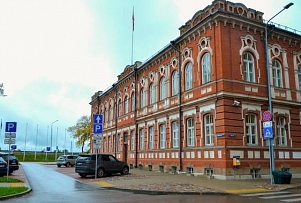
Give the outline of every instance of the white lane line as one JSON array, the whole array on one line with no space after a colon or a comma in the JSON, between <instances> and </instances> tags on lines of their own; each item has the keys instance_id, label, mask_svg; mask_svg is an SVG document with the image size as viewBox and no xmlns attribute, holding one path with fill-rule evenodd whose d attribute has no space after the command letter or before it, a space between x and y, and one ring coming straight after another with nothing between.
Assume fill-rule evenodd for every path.
<instances>
[{"instance_id":1,"label":"white lane line","mask_svg":"<svg viewBox=\"0 0 301 203\"><path fill-rule=\"evenodd\" d=\"M260 197L258 198L266 199L270 199L283 198L292 197L296 197L301 196L301 194L292 194L288 195L278 195L266 197Z\"/></svg>"},{"instance_id":2,"label":"white lane line","mask_svg":"<svg viewBox=\"0 0 301 203\"><path fill-rule=\"evenodd\" d=\"M239 195L242 196L248 197L257 196L263 196L267 195L280 194L290 194L290 192L286 192L282 191L284 192L274 192L260 193L255 193L249 194Z\"/></svg>"},{"instance_id":3,"label":"white lane line","mask_svg":"<svg viewBox=\"0 0 301 203\"><path fill-rule=\"evenodd\" d=\"M298 199L292 199L286 200L282 200L280 201L289 202L294 202L301 201L301 198L296 198Z\"/></svg>"}]
</instances>

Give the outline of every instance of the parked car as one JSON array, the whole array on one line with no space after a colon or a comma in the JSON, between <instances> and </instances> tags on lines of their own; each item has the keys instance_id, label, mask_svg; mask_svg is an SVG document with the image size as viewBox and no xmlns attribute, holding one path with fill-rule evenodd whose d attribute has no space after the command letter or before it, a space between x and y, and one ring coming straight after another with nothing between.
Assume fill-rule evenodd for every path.
<instances>
[{"instance_id":1,"label":"parked car","mask_svg":"<svg viewBox=\"0 0 301 203\"><path fill-rule=\"evenodd\" d=\"M7 174L7 164L5 160L1 157L0 158L0 177L2 177Z\"/></svg>"},{"instance_id":2,"label":"parked car","mask_svg":"<svg viewBox=\"0 0 301 203\"><path fill-rule=\"evenodd\" d=\"M0 152L0 157L2 157L6 162L8 166L9 164L9 174L14 173L12 172L19 169L19 162L17 158L16 158L14 154L12 154L5 152Z\"/></svg>"},{"instance_id":3,"label":"parked car","mask_svg":"<svg viewBox=\"0 0 301 203\"><path fill-rule=\"evenodd\" d=\"M119 173L122 175L127 175L129 172L129 167L127 163L126 162L117 160L113 155L109 154L97 154L98 159L97 160L97 168L96 165L96 154L80 154L76 162L75 168L75 172L78 173L81 177L85 177L88 175L95 175L95 168L97 171L97 177L100 178L104 176L105 175L109 175Z\"/></svg>"},{"instance_id":4,"label":"parked car","mask_svg":"<svg viewBox=\"0 0 301 203\"><path fill-rule=\"evenodd\" d=\"M56 165L57 163L57 167L65 166L66 167L71 167L69 166L73 167L75 165L76 159L79 157L75 155L62 155L58 157L57 161Z\"/></svg>"}]
</instances>

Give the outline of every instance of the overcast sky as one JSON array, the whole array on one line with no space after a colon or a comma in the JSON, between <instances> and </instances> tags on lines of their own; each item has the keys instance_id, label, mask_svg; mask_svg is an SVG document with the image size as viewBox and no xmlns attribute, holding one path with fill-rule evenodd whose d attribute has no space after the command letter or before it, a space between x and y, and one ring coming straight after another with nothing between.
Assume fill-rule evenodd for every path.
<instances>
[{"instance_id":1,"label":"overcast sky","mask_svg":"<svg viewBox=\"0 0 301 203\"><path fill-rule=\"evenodd\" d=\"M179 27L186 23L198 11L211 4L213 0L86 0L0 0L0 83L4 83L5 94L9 96L0 98L0 117L5 127L5 122L17 121L17 133L16 144L18 149L25 150L40 151L51 144L51 123L53 149L57 146L61 150L65 147L69 152L71 148L72 137L67 132L65 141L65 129L76 124L77 120L84 115L90 115L90 106L91 96L99 90L104 90L115 82L126 66L131 64L132 15L134 6L135 24L133 61L144 61L156 53L171 41L179 36ZM248 7L264 12L264 19L270 18L291 1L284 0L239 0ZM301 1L297 0L291 0L295 5L277 16L273 21L301 31L300 15ZM1 149L7 149L8 145L4 143L4 127L0 135L0 145ZM73 144L73 152L79 150Z\"/></svg>"}]
</instances>

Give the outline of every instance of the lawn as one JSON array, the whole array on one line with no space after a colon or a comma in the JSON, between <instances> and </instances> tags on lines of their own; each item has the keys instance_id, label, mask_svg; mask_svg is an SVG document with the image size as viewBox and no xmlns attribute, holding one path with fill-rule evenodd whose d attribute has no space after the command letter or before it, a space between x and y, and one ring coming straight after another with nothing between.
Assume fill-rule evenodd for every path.
<instances>
[{"instance_id":1,"label":"lawn","mask_svg":"<svg viewBox=\"0 0 301 203\"><path fill-rule=\"evenodd\" d=\"M0 197L16 194L18 194L24 192L28 190L28 187L21 186L23 187L0 187ZM1 177L0 178L0 183L21 183L24 181L17 179L13 178Z\"/></svg>"}]
</instances>

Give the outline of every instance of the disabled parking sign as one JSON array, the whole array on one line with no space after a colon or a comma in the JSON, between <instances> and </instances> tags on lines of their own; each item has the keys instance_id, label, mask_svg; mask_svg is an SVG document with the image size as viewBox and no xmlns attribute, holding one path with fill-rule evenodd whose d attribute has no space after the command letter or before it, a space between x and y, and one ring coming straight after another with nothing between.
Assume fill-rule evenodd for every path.
<instances>
[{"instance_id":1,"label":"disabled parking sign","mask_svg":"<svg viewBox=\"0 0 301 203\"><path fill-rule=\"evenodd\" d=\"M271 139L273 138L273 134L272 121L268 121L263 123L263 128L264 138L267 139Z\"/></svg>"}]
</instances>

